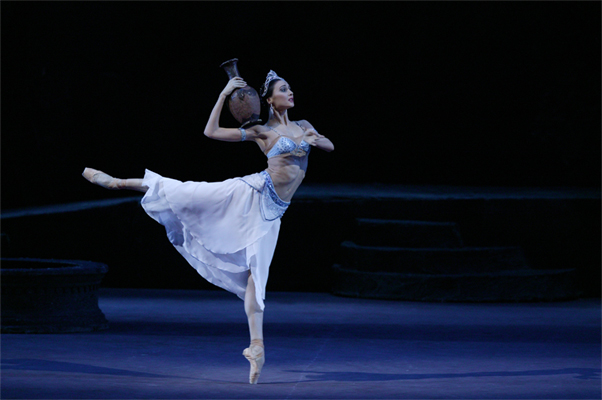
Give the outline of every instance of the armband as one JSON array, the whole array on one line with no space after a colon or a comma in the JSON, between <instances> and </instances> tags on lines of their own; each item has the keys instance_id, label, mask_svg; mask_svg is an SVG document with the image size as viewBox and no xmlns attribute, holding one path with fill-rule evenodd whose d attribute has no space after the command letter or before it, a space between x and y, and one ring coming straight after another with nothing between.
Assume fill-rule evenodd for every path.
<instances>
[{"instance_id":1,"label":"armband","mask_svg":"<svg viewBox=\"0 0 602 400\"><path fill-rule=\"evenodd\" d=\"M239 128L239 129L241 132L241 141L245 141L246 139L246 130L243 128Z\"/></svg>"}]
</instances>

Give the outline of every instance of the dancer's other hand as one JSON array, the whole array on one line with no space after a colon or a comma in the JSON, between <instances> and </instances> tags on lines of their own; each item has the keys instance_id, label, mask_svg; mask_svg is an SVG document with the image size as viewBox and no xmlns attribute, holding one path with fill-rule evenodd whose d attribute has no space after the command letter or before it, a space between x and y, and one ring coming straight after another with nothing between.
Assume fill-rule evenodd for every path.
<instances>
[{"instance_id":1,"label":"dancer's other hand","mask_svg":"<svg viewBox=\"0 0 602 400\"><path fill-rule=\"evenodd\" d=\"M241 88L247 85L247 83L240 77L235 77L230 80L222 92L223 95L226 96L230 95L233 91L239 88Z\"/></svg>"},{"instance_id":2,"label":"dancer's other hand","mask_svg":"<svg viewBox=\"0 0 602 400\"><path fill-rule=\"evenodd\" d=\"M305 130L305 134L303 138L303 140L307 143L312 146L315 146L315 142L319 139L324 137L325 136L319 134L315 129L311 128Z\"/></svg>"}]
</instances>

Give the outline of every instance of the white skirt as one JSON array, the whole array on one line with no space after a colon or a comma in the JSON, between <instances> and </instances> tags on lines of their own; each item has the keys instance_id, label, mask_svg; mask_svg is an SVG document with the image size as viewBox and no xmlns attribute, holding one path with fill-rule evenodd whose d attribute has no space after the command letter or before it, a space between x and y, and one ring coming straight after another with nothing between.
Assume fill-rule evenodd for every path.
<instances>
[{"instance_id":1,"label":"white skirt","mask_svg":"<svg viewBox=\"0 0 602 400\"><path fill-rule=\"evenodd\" d=\"M169 241L197 272L208 281L235 294L243 300L250 270L255 283L256 299L263 311L269 268L274 253L280 226L280 218L290 203L282 201L276 194L269 175L266 171L239 178L234 178L221 182L185 182L163 177L147 169L142 183L149 188L140 202L147 214L165 227Z\"/></svg>"}]
</instances>

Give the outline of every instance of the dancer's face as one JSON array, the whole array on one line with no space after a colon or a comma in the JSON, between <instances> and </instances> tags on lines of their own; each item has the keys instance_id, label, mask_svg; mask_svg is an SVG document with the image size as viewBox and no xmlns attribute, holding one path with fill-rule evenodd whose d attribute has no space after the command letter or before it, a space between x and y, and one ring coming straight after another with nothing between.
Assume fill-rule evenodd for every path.
<instances>
[{"instance_id":1,"label":"dancer's face","mask_svg":"<svg viewBox=\"0 0 602 400\"><path fill-rule=\"evenodd\" d=\"M294 100L293 93L289 85L285 80L281 80L275 83L272 95L269 99L271 100L271 104L278 110L285 110L294 107Z\"/></svg>"}]
</instances>

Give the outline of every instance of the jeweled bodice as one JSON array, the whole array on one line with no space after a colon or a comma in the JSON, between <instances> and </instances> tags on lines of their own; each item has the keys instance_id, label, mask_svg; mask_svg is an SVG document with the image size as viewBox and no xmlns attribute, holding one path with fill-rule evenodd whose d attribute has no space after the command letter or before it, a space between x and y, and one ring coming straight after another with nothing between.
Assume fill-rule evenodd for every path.
<instances>
[{"instance_id":1,"label":"jeweled bodice","mask_svg":"<svg viewBox=\"0 0 602 400\"><path fill-rule=\"evenodd\" d=\"M291 139L287 137L281 136L271 149L267 154L267 159L278 155L291 153L294 157L295 156L301 157L307 155L310 151L310 145L303 140L298 145Z\"/></svg>"},{"instance_id":2,"label":"jeweled bodice","mask_svg":"<svg viewBox=\"0 0 602 400\"><path fill-rule=\"evenodd\" d=\"M294 156L302 157L310 153L310 146L304 139L298 144L292 139L290 137L284 136L272 127L268 126L268 127L280 136L279 138L266 155L268 159L272 157L284 154L290 154ZM294 122L305 131L305 129L299 122L295 121Z\"/></svg>"}]
</instances>

